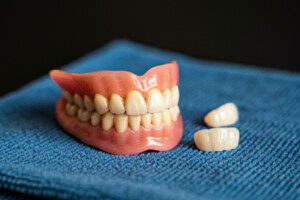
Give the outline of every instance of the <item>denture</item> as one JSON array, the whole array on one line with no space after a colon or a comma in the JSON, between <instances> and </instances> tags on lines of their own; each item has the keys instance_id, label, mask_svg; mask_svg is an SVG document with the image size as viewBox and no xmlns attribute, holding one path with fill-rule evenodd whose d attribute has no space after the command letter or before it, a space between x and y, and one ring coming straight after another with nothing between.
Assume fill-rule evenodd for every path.
<instances>
[{"instance_id":1,"label":"denture","mask_svg":"<svg viewBox=\"0 0 300 200\"><path fill-rule=\"evenodd\" d=\"M63 92L62 96L58 101L56 107L56 113L57 119L63 129L86 144L97 148L112 154L121 155L131 155L140 153L148 150L165 151L172 149L179 143L182 137L183 129L183 123L178 105L179 99L179 91L178 87L179 77L178 64L174 61L169 63L151 68L144 75L139 76L127 71L101 71L86 73L69 73L59 70L54 70L50 71L51 78L62 88Z\"/></svg>"}]
</instances>

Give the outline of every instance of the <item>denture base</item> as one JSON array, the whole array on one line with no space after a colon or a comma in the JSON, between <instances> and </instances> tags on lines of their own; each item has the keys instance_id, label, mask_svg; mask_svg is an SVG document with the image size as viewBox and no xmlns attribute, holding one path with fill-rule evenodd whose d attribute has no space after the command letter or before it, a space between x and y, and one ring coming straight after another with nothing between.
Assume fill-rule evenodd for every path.
<instances>
[{"instance_id":1,"label":"denture base","mask_svg":"<svg viewBox=\"0 0 300 200\"><path fill-rule=\"evenodd\" d=\"M89 123L81 122L75 117L71 117L67 115L65 111L65 107L67 102L64 99L60 99L57 103L56 108L56 112L57 118L62 127L69 133L88 145L98 148L104 151L112 154L121 155L131 155L140 153L148 150L165 151L172 149L179 143L182 137L183 129L183 125L182 118L180 113L176 121L172 122L170 126L162 126L157 129L153 127L149 130L145 130L142 126L138 131L133 131L128 127L124 132L120 133L117 132L114 127L107 131L103 130L100 126L93 126Z\"/></svg>"}]
</instances>

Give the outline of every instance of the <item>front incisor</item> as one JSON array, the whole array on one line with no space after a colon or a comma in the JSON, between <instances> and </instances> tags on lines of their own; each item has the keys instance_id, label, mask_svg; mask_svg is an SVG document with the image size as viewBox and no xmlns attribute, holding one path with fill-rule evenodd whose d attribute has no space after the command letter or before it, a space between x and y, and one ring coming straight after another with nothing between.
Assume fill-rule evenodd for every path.
<instances>
[{"instance_id":1,"label":"front incisor","mask_svg":"<svg viewBox=\"0 0 300 200\"><path fill-rule=\"evenodd\" d=\"M117 132L121 133L125 131L127 129L128 125L128 116L125 114L121 114L119 115L115 115L114 118L114 125Z\"/></svg>"},{"instance_id":2,"label":"front incisor","mask_svg":"<svg viewBox=\"0 0 300 200\"><path fill-rule=\"evenodd\" d=\"M147 94L146 99L147 108L149 113L154 113L163 111L165 109L163 96L162 95L160 91L156 88L153 88L155 89L151 89Z\"/></svg>"},{"instance_id":3,"label":"front incisor","mask_svg":"<svg viewBox=\"0 0 300 200\"><path fill-rule=\"evenodd\" d=\"M237 122L239 117L237 106L233 103L227 103L211 111L205 116L204 120L207 125L211 127L215 127L228 126L233 124Z\"/></svg>"},{"instance_id":4,"label":"front incisor","mask_svg":"<svg viewBox=\"0 0 300 200\"><path fill-rule=\"evenodd\" d=\"M142 114L141 121L142 126L146 129L150 129L151 127L151 115L152 114L148 113L143 115Z\"/></svg>"},{"instance_id":5,"label":"front incisor","mask_svg":"<svg viewBox=\"0 0 300 200\"><path fill-rule=\"evenodd\" d=\"M229 150L237 148L239 141L239 133L238 129L234 128L214 128L212 129L207 129L209 130L204 129L199 131L194 134L194 141L198 149L199 149L203 151L218 151Z\"/></svg>"},{"instance_id":6,"label":"front incisor","mask_svg":"<svg viewBox=\"0 0 300 200\"><path fill-rule=\"evenodd\" d=\"M125 102L126 114L131 115L139 115L146 114L147 112L147 106L144 98L142 94L138 91L134 91L136 90L132 91L127 94Z\"/></svg>"},{"instance_id":7,"label":"front incisor","mask_svg":"<svg viewBox=\"0 0 300 200\"><path fill-rule=\"evenodd\" d=\"M112 112L114 114L121 114L125 113L125 109L124 105L123 98L117 94L113 93L115 94L112 94L110 98L109 105L110 112Z\"/></svg>"},{"instance_id":8,"label":"front incisor","mask_svg":"<svg viewBox=\"0 0 300 200\"><path fill-rule=\"evenodd\" d=\"M95 105L95 108L100 115L104 114L105 113L109 110L108 105L108 100L103 96L99 94L96 94L95 97L94 101Z\"/></svg>"}]
</instances>

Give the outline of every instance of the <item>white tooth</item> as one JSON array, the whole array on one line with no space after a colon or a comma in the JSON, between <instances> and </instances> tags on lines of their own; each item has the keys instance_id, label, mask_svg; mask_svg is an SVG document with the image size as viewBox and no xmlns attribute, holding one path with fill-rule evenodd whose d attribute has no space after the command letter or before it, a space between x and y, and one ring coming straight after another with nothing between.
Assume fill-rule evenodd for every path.
<instances>
[{"instance_id":1,"label":"white tooth","mask_svg":"<svg viewBox=\"0 0 300 200\"><path fill-rule=\"evenodd\" d=\"M121 114L125 113L125 109L124 104L122 97L121 97L117 94L113 93L115 94L112 94L110 98L109 105L110 112L112 112L114 114Z\"/></svg>"},{"instance_id":2,"label":"white tooth","mask_svg":"<svg viewBox=\"0 0 300 200\"><path fill-rule=\"evenodd\" d=\"M155 128L159 128L161 125L162 116L161 113L152 113L152 117L151 115L152 119L152 123Z\"/></svg>"},{"instance_id":3,"label":"white tooth","mask_svg":"<svg viewBox=\"0 0 300 200\"><path fill-rule=\"evenodd\" d=\"M194 135L194 140L196 145L198 149L205 151L218 151L229 150L237 148L239 141L239 130L235 128L212 128L214 129L203 130L197 131Z\"/></svg>"},{"instance_id":4,"label":"white tooth","mask_svg":"<svg viewBox=\"0 0 300 200\"><path fill-rule=\"evenodd\" d=\"M76 94L74 96L74 102L78 107L83 108L84 108L84 103L83 99L80 95Z\"/></svg>"},{"instance_id":5,"label":"white tooth","mask_svg":"<svg viewBox=\"0 0 300 200\"><path fill-rule=\"evenodd\" d=\"M170 90L169 89L165 89L167 90L164 90L163 95L164 100L165 108L169 108L172 107L172 95Z\"/></svg>"},{"instance_id":6,"label":"white tooth","mask_svg":"<svg viewBox=\"0 0 300 200\"><path fill-rule=\"evenodd\" d=\"M173 87L171 91L172 95L172 102L173 106L174 106L178 105L179 99L179 90L177 85Z\"/></svg>"},{"instance_id":7,"label":"white tooth","mask_svg":"<svg viewBox=\"0 0 300 200\"><path fill-rule=\"evenodd\" d=\"M141 122L142 126L146 129L150 129L151 127L151 114L145 114L141 116Z\"/></svg>"},{"instance_id":8,"label":"white tooth","mask_svg":"<svg viewBox=\"0 0 300 200\"><path fill-rule=\"evenodd\" d=\"M102 129L107 131L107 130L111 129L111 128L113 125L113 115L109 112L105 113L104 116L103 114L101 119L102 121Z\"/></svg>"},{"instance_id":9,"label":"white tooth","mask_svg":"<svg viewBox=\"0 0 300 200\"><path fill-rule=\"evenodd\" d=\"M79 109L77 115L78 119L83 122L88 122L90 120L91 116L91 112L87 110L80 108Z\"/></svg>"},{"instance_id":10,"label":"white tooth","mask_svg":"<svg viewBox=\"0 0 300 200\"><path fill-rule=\"evenodd\" d=\"M179 113L179 107L178 106L174 106L169 109L172 121L176 121L177 119L177 117Z\"/></svg>"},{"instance_id":11,"label":"white tooth","mask_svg":"<svg viewBox=\"0 0 300 200\"><path fill-rule=\"evenodd\" d=\"M91 117L91 123L94 127L95 126L99 125L101 120L101 116L96 112L93 112L92 116Z\"/></svg>"},{"instance_id":12,"label":"white tooth","mask_svg":"<svg viewBox=\"0 0 300 200\"><path fill-rule=\"evenodd\" d=\"M84 104L86 109L90 111L93 111L95 108L94 102L89 96L85 95L84 96Z\"/></svg>"},{"instance_id":13,"label":"white tooth","mask_svg":"<svg viewBox=\"0 0 300 200\"><path fill-rule=\"evenodd\" d=\"M129 116L129 124L130 128L134 131L138 131L140 127L141 120L141 116L140 115L137 115L133 116Z\"/></svg>"},{"instance_id":14,"label":"white tooth","mask_svg":"<svg viewBox=\"0 0 300 200\"><path fill-rule=\"evenodd\" d=\"M148 112L151 113L160 112L164 110L164 101L163 97L161 93L158 89L154 88L156 89L151 89L147 94L146 100L147 104Z\"/></svg>"},{"instance_id":15,"label":"white tooth","mask_svg":"<svg viewBox=\"0 0 300 200\"><path fill-rule=\"evenodd\" d=\"M162 114L162 120L165 125L170 126L171 124L171 120L170 111L167 109L163 111Z\"/></svg>"},{"instance_id":16,"label":"white tooth","mask_svg":"<svg viewBox=\"0 0 300 200\"><path fill-rule=\"evenodd\" d=\"M128 116L125 114L121 114L119 115L115 115L114 118L114 123L116 131L120 133L124 132L127 129L128 125Z\"/></svg>"},{"instance_id":17,"label":"white tooth","mask_svg":"<svg viewBox=\"0 0 300 200\"><path fill-rule=\"evenodd\" d=\"M73 103L73 98L74 98L72 94L69 92L65 90L63 92L63 96L68 102Z\"/></svg>"},{"instance_id":18,"label":"white tooth","mask_svg":"<svg viewBox=\"0 0 300 200\"><path fill-rule=\"evenodd\" d=\"M108 100L103 96L99 94L96 94L95 97L94 102L95 104L95 108L100 115L104 114L105 113L109 110L108 107Z\"/></svg>"},{"instance_id":19,"label":"white tooth","mask_svg":"<svg viewBox=\"0 0 300 200\"><path fill-rule=\"evenodd\" d=\"M132 91L127 94L125 102L126 112L129 115L139 115L146 114L147 112L147 108L145 100L142 94L138 91Z\"/></svg>"},{"instance_id":20,"label":"white tooth","mask_svg":"<svg viewBox=\"0 0 300 200\"><path fill-rule=\"evenodd\" d=\"M78 108L77 106L70 103L67 103L66 106L66 113L70 116L75 116L77 114Z\"/></svg>"}]
</instances>

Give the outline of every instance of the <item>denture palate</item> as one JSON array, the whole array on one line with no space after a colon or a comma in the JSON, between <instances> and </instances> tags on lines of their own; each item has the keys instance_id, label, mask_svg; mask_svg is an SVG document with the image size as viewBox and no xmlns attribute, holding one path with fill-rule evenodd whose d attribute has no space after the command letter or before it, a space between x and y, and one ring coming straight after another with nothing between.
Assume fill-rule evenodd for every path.
<instances>
[{"instance_id":1,"label":"denture palate","mask_svg":"<svg viewBox=\"0 0 300 200\"><path fill-rule=\"evenodd\" d=\"M124 98L114 92L108 99L100 94L96 94L93 98L86 95L73 94L65 90L63 92L63 96L67 103L65 109L68 116L72 117L76 116L81 122L90 122L92 126L101 126L103 130L107 131L114 127L117 132L122 133L129 127L133 131L138 131L142 127L147 130L152 126L158 130L161 126L171 126L172 121L176 121L180 111L178 106L179 98L179 93L178 86L176 85L170 89L166 89L161 92L158 88L153 88L148 91L145 96L140 92L136 90L130 91Z\"/></svg>"}]
</instances>

